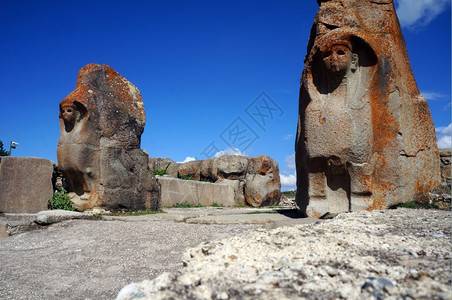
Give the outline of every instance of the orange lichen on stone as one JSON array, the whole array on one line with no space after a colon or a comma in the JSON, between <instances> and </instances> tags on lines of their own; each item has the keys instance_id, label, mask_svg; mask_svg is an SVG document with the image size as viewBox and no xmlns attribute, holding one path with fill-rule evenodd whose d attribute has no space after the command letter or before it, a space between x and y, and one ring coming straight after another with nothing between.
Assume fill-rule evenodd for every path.
<instances>
[{"instance_id":1,"label":"orange lichen on stone","mask_svg":"<svg viewBox=\"0 0 452 300\"><path fill-rule=\"evenodd\" d=\"M159 189L147 165L148 157L140 148L141 137L145 124L145 113L141 96L137 88L110 67L106 65L89 64L80 70L77 78L75 90L60 102L60 136L57 150L58 166L63 173L68 183L68 190L74 202L79 209L87 209L98 206L102 206L111 209L142 209L151 208L156 209L158 205Z\"/></svg>"},{"instance_id":2,"label":"orange lichen on stone","mask_svg":"<svg viewBox=\"0 0 452 300\"><path fill-rule=\"evenodd\" d=\"M308 44L308 53L305 60L306 64L301 77L299 118L296 145L297 185L297 205L301 212L314 209L322 215L327 212L334 213L349 210L353 207L360 209L379 209L410 200L419 193L425 193L438 187L440 182L439 163L434 127L427 103L420 95L410 65L405 44L392 1L358 0L324 0L318 2L320 7L315 18ZM316 208L317 201L309 201L311 197L328 199L328 212L324 206Z\"/></svg>"}]
</instances>

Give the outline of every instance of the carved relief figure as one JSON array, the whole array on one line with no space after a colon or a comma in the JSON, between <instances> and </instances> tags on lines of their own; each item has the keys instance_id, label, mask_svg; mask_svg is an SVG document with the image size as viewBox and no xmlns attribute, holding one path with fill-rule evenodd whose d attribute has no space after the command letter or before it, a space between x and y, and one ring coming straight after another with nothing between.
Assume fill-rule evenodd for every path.
<instances>
[{"instance_id":1,"label":"carved relief figure","mask_svg":"<svg viewBox=\"0 0 452 300\"><path fill-rule=\"evenodd\" d=\"M88 202L99 206L99 200L98 187L96 183L97 177L94 170L98 170L98 152L89 141L89 129L87 124L88 112L85 106L78 101L75 101L69 96L61 101L59 115L61 132L57 151L57 155L59 163L59 168L63 170L68 186L69 194L71 198L77 206L83 207L83 203Z\"/></svg>"},{"instance_id":2,"label":"carved relief figure","mask_svg":"<svg viewBox=\"0 0 452 300\"><path fill-rule=\"evenodd\" d=\"M370 194L370 188L365 185L370 182L361 179L365 175L371 148L372 134L370 106L368 92L375 68L376 57L372 48L353 32L341 30L335 30L319 39L313 51L311 75L307 79L309 97L311 100L306 109L305 125L311 130L304 132L304 137L307 159L304 165L309 166L311 175L307 176L311 190L311 197L328 198L329 211L345 211L351 209L351 198L364 197Z\"/></svg>"},{"instance_id":3,"label":"carved relief figure","mask_svg":"<svg viewBox=\"0 0 452 300\"><path fill-rule=\"evenodd\" d=\"M299 116L296 142L297 190L296 203L301 212L317 217L327 213L336 213L353 210L383 208L397 203L409 201L414 197L430 191L439 185L439 164L433 123L425 99L420 95L413 77L392 1L377 2L369 0L324 0L318 2L320 6L312 29L300 87Z\"/></svg>"}]
</instances>

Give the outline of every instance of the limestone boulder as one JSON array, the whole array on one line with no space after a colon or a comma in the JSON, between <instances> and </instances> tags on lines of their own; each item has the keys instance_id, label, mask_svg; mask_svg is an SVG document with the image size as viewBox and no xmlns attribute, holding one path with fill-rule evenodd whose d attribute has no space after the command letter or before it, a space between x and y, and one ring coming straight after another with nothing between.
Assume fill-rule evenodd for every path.
<instances>
[{"instance_id":1,"label":"limestone boulder","mask_svg":"<svg viewBox=\"0 0 452 300\"><path fill-rule=\"evenodd\" d=\"M253 157L248 160L249 164L245 179L246 179L246 184L244 194L246 202L250 205L256 207L278 204L281 198L281 187L278 164L274 160L267 156L259 156L257 157Z\"/></svg>"},{"instance_id":2,"label":"limestone boulder","mask_svg":"<svg viewBox=\"0 0 452 300\"><path fill-rule=\"evenodd\" d=\"M416 196L438 188L440 184L440 173L435 131L427 103L418 90L411 68L405 44L392 0L377 1L371 0L318 0L319 6L310 35L301 81L299 106L299 118L296 142L297 190L296 202L300 211L315 216L346 211L380 209L402 202L410 201Z\"/></svg>"},{"instance_id":3,"label":"limestone boulder","mask_svg":"<svg viewBox=\"0 0 452 300\"><path fill-rule=\"evenodd\" d=\"M145 125L145 116L144 105L139 90L131 83L107 65L89 64L81 69L77 78L75 90L62 100L59 107L60 133L57 150L58 166L66 179L71 198L79 209L87 209L95 207L103 207L107 209L118 210L156 209L158 205L159 193L158 185L148 166L148 155L140 149L141 136Z\"/></svg>"},{"instance_id":4,"label":"limestone boulder","mask_svg":"<svg viewBox=\"0 0 452 300\"><path fill-rule=\"evenodd\" d=\"M239 180L223 179L219 179L214 183L219 184L226 184L232 186L232 187L234 191L234 205L237 206L242 206L246 204L245 195L244 193L245 191L246 180Z\"/></svg>"},{"instance_id":5,"label":"limestone boulder","mask_svg":"<svg viewBox=\"0 0 452 300\"><path fill-rule=\"evenodd\" d=\"M207 158L209 159L202 160L200 166L200 179L203 180L207 181L214 182L218 179L218 169L216 164L215 163L215 158Z\"/></svg>"},{"instance_id":6,"label":"limestone boulder","mask_svg":"<svg viewBox=\"0 0 452 300\"><path fill-rule=\"evenodd\" d=\"M77 219L95 219L95 216L92 214L82 213L73 211L61 210L49 210L47 211L41 211L36 214L36 218L35 222L40 225L48 225L68 220Z\"/></svg>"},{"instance_id":7,"label":"limestone boulder","mask_svg":"<svg viewBox=\"0 0 452 300\"><path fill-rule=\"evenodd\" d=\"M167 169L166 169L169 176L174 177L178 177L179 169L180 164L175 162L173 162L168 165Z\"/></svg>"},{"instance_id":8,"label":"limestone boulder","mask_svg":"<svg viewBox=\"0 0 452 300\"><path fill-rule=\"evenodd\" d=\"M149 157L148 165L151 170L167 170L170 164L175 163L174 161L169 158L155 158Z\"/></svg>"},{"instance_id":9,"label":"limestone boulder","mask_svg":"<svg viewBox=\"0 0 452 300\"><path fill-rule=\"evenodd\" d=\"M47 210L47 200L53 196L53 175L55 163L49 160L41 158L25 157L0 157L0 212L9 213L13 213L28 212L32 213Z\"/></svg>"},{"instance_id":10,"label":"limestone boulder","mask_svg":"<svg viewBox=\"0 0 452 300\"><path fill-rule=\"evenodd\" d=\"M181 178L185 178L189 177L193 180L200 181L201 161L195 160L196 161L191 161L179 164L178 173L178 177Z\"/></svg>"},{"instance_id":11,"label":"limestone boulder","mask_svg":"<svg viewBox=\"0 0 452 300\"><path fill-rule=\"evenodd\" d=\"M223 179L228 179L235 180L239 179L244 178L248 168L248 157L235 155L224 155L215 159L213 168L214 168L218 175L218 178Z\"/></svg>"}]
</instances>

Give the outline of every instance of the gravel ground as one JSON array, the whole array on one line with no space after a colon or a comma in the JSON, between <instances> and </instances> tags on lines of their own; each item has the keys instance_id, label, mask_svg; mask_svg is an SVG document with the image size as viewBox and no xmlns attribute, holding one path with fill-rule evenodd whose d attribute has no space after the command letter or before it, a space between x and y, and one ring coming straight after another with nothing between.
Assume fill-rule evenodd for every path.
<instances>
[{"instance_id":1,"label":"gravel ground","mask_svg":"<svg viewBox=\"0 0 452 300\"><path fill-rule=\"evenodd\" d=\"M206 243L187 251L184 256L184 269L163 274L153 280L127 286L118 294L118 299L279 299L451 299L451 215L449 211L398 209L392 210L341 214L334 219L309 225L299 225L268 230L260 229L245 236L229 238L221 241Z\"/></svg>"},{"instance_id":2,"label":"gravel ground","mask_svg":"<svg viewBox=\"0 0 452 300\"><path fill-rule=\"evenodd\" d=\"M166 271L173 271L182 267L182 254L187 248L195 246L202 242L222 239L232 236L247 233L256 229L259 225L213 225L191 224L167 221L139 222L71 220L52 225L42 230L28 232L0 239L0 299L114 299L122 287L132 282L137 282L147 279L152 279Z\"/></svg>"}]
</instances>

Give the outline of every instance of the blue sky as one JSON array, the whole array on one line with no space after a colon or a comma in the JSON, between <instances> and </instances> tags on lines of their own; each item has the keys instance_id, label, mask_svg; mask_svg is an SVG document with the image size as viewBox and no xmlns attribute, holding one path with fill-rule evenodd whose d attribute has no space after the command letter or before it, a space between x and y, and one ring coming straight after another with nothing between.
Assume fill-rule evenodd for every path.
<instances>
[{"instance_id":1,"label":"blue sky","mask_svg":"<svg viewBox=\"0 0 452 300\"><path fill-rule=\"evenodd\" d=\"M315 0L253 1L220 0L188 1L119 1L115 0L65 1L1 0L0 5L0 68L1 103L0 108L0 138L8 149L10 140L20 143L12 155L41 157L56 161L56 148L59 136L58 103L74 89L78 70L88 63L108 64L140 89L145 106L147 121L141 145L152 157L169 157L176 161L183 161L190 158L202 159L223 153L240 153L251 156L267 155L278 161L282 177L283 189L291 189L295 183L293 156L297 120L299 83L310 30L318 6ZM396 4L415 77L419 88L429 103L441 147L451 147L451 0L398 0Z\"/></svg>"}]
</instances>

